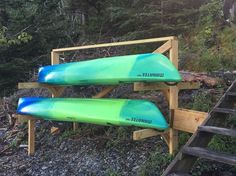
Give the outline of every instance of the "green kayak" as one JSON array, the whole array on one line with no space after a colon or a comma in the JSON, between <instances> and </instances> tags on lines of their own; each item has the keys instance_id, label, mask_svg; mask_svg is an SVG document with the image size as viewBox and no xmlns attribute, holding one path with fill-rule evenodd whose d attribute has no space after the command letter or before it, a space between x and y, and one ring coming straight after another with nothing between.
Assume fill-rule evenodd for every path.
<instances>
[{"instance_id":1,"label":"green kayak","mask_svg":"<svg viewBox=\"0 0 236 176\"><path fill-rule=\"evenodd\" d=\"M87 85L91 84L98 85L115 85L121 83L144 82L180 82L182 78L181 77L178 71L169 60L165 55L159 54L150 53L148 54L142 54L102 58L86 61L68 63L42 67L39 70L38 82L43 83L61 85Z\"/></svg>"},{"instance_id":2,"label":"green kayak","mask_svg":"<svg viewBox=\"0 0 236 176\"><path fill-rule=\"evenodd\" d=\"M147 128L153 128L161 130L164 130L168 128L168 124L160 111L154 104L148 101L142 100L110 99L90 99L68 98L43 98L32 97L28 98L20 98L18 104L17 113L24 115L31 115L40 118L48 120L61 121L71 121L76 122L89 123L101 125L107 125L130 126L135 126Z\"/></svg>"}]
</instances>

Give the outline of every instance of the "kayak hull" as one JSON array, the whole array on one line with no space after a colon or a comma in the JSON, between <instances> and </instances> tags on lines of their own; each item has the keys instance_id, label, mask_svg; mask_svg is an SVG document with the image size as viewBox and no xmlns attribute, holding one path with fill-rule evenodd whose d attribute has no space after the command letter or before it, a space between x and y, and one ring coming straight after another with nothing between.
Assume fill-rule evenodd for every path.
<instances>
[{"instance_id":1,"label":"kayak hull","mask_svg":"<svg viewBox=\"0 0 236 176\"><path fill-rule=\"evenodd\" d=\"M182 79L178 71L169 60L167 57L161 54L150 53L148 54L142 54L102 58L86 61L68 63L41 67L39 70L38 82L43 83L61 85L87 85L91 84L98 85L114 85L122 83L145 82L178 82Z\"/></svg>"},{"instance_id":2,"label":"kayak hull","mask_svg":"<svg viewBox=\"0 0 236 176\"><path fill-rule=\"evenodd\" d=\"M24 115L31 115L45 120L62 121L89 123L101 125L107 125L130 126L134 126L164 130L168 128L168 124L160 111L154 104L148 101L142 100L110 99L90 99L68 98L43 98L32 97L28 98L20 98L18 104L17 113Z\"/></svg>"}]
</instances>

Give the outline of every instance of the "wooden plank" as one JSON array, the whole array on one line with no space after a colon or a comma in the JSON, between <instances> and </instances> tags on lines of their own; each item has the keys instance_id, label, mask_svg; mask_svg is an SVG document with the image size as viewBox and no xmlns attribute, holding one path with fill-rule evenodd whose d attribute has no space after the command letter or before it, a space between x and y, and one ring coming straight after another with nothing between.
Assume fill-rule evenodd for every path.
<instances>
[{"instance_id":1,"label":"wooden plank","mask_svg":"<svg viewBox=\"0 0 236 176\"><path fill-rule=\"evenodd\" d=\"M73 131L76 131L78 128L78 122L73 122Z\"/></svg>"},{"instance_id":2,"label":"wooden plank","mask_svg":"<svg viewBox=\"0 0 236 176\"><path fill-rule=\"evenodd\" d=\"M33 119L29 120L28 121L28 155L33 155L35 152L35 120Z\"/></svg>"},{"instance_id":3,"label":"wooden plank","mask_svg":"<svg viewBox=\"0 0 236 176\"><path fill-rule=\"evenodd\" d=\"M53 52L57 52L72 51L87 49L97 48L106 47L123 46L128 45L132 45L141 44L150 43L166 41L175 39L175 37L174 36L171 36L167 37L156 38L146 39L139 40L127 41L118 42L108 43L99 44L89 45L81 46L71 47L65 48L53 49Z\"/></svg>"},{"instance_id":4,"label":"wooden plank","mask_svg":"<svg viewBox=\"0 0 236 176\"><path fill-rule=\"evenodd\" d=\"M197 130L198 126L200 126L205 119L207 117L208 113L197 111L189 110L185 109L181 109L179 108L174 110L174 117L173 128L177 130L183 131L191 133L193 133Z\"/></svg>"},{"instance_id":5,"label":"wooden plank","mask_svg":"<svg viewBox=\"0 0 236 176\"><path fill-rule=\"evenodd\" d=\"M53 51L51 53L51 65L59 64L60 60L59 62L59 53L57 53Z\"/></svg>"},{"instance_id":6,"label":"wooden plank","mask_svg":"<svg viewBox=\"0 0 236 176\"><path fill-rule=\"evenodd\" d=\"M163 132L157 131L153 129L141 129L143 130L138 130L133 132L133 140L139 140L144 139L146 138L155 136L160 135L165 133L167 132Z\"/></svg>"},{"instance_id":7,"label":"wooden plank","mask_svg":"<svg viewBox=\"0 0 236 176\"><path fill-rule=\"evenodd\" d=\"M173 110L178 108L178 91L179 91L177 86L170 86L169 91L169 100L170 118L170 124L169 141L169 152L170 154L174 154L177 152L178 148L178 132L177 130L173 128L173 119L174 117ZM171 40L171 48L169 52L169 58L170 60L176 68L177 70L178 68L178 40L174 39L175 40Z\"/></svg>"},{"instance_id":8,"label":"wooden plank","mask_svg":"<svg viewBox=\"0 0 236 176\"><path fill-rule=\"evenodd\" d=\"M236 166L236 156L229 155L212 151L211 150L199 147L184 147L182 152L185 154L186 154L202 158L215 161L231 165Z\"/></svg>"},{"instance_id":9,"label":"wooden plank","mask_svg":"<svg viewBox=\"0 0 236 176\"><path fill-rule=\"evenodd\" d=\"M13 117L16 118L19 123L29 122L27 121L29 120L41 120L32 116L26 115L14 114Z\"/></svg>"},{"instance_id":10,"label":"wooden plank","mask_svg":"<svg viewBox=\"0 0 236 176\"><path fill-rule=\"evenodd\" d=\"M40 88L44 87L44 85L36 82L21 82L19 83L18 84L18 89L23 89L36 88Z\"/></svg>"},{"instance_id":11,"label":"wooden plank","mask_svg":"<svg viewBox=\"0 0 236 176\"><path fill-rule=\"evenodd\" d=\"M101 98L108 94L109 93L114 89L115 89L116 86L111 86L107 87L100 92L91 98Z\"/></svg>"},{"instance_id":12,"label":"wooden plank","mask_svg":"<svg viewBox=\"0 0 236 176\"><path fill-rule=\"evenodd\" d=\"M169 86L164 83L147 83L141 82L137 82L135 83L134 84L134 91L140 91L157 90L162 90L169 89ZM195 89L199 89L200 87L200 82L181 82L177 84L178 89L181 90Z\"/></svg>"},{"instance_id":13,"label":"wooden plank","mask_svg":"<svg viewBox=\"0 0 236 176\"><path fill-rule=\"evenodd\" d=\"M199 125L198 130L202 132L203 130L203 132L207 132L215 134L223 135L227 136L236 137L236 130L231 129L223 128L212 126L200 126Z\"/></svg>"},{"instance_id":14,"label":"wooden plank","mask_svg":"<svg viewBox=\"0 0 236 176\"><path fill-rule=\"evenodd\" d=\"M168 40L167 42L162 45L157 49L152 52L154 53L163 53L167 51L171 48L171 40Z\"/></svg>"}]
</instances>

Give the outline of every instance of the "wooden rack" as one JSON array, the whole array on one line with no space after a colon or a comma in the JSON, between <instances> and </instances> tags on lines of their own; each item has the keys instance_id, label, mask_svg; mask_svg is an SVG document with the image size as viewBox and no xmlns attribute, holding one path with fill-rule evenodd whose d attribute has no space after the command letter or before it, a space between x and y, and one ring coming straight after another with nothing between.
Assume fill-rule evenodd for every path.
<instances>
[{"instance_id":1,"label":"wooden rack","mask_svg":"<svg viewBox=\"0 0 236 176\"><path fill-rule=\"evenodd\" d=\"M207 115L207 113L178 108L178 96L179 90L188 89L199 89L200 84L196 82L181 82L175 86L168 86L163 83L148 83L138 82L133 85L133 91L143 91L158 90L163 92L167 99L169 104L170 114L170 127L167 131L163 132L159 132L155 130L151 129L144 129L133 132L133 139L138 140L159 135L163 137L169 148L169 153L172 154L176 153L178 146L178 130L187 132L194 133L197 128L203 121ZM148 39L138 40L119 42L99 44L57 49L53 49L51 53L51 65L60 64L59 58L64 52L81 50L94 48L109 47L143 44L148 43L164 42L165 43L153 51L153 53L164 53L168 52L170 61L173 63L176 68L178 68L178 41L176 37L171 36L169 37L156 38ZM20 115L16 115L20 121L28 120L28 154L30 155L34 154L35 150L35 122L36 118L27 116ZM46 88L51 91L53 97L59 97L64 91L65 87L59 86L55 86L33 82L26 83L19 83L18 86L19 89L30 88ZM93 96L93 98L101 98L106 96L111 91L117 87L115 86L108 86L96 95ZM73 126L75 130L78 126L74 121Z\"/></svg>"}]
</instances>

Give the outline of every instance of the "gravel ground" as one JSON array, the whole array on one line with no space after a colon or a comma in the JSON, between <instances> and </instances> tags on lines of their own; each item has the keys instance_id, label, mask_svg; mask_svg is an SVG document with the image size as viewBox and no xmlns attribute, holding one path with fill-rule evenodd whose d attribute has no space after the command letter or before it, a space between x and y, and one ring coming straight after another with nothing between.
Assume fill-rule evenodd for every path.
<instances>
[{"instance_id":1,"label":"gravel ground","mask_svg":"<svg viewBox=\"0 0 236 176\"><path fill-rule=\"evenodd\" d=\"M121 140L118 142L114 142L115 139L111 139L104 135L92 136L92 137L77 135L70 137L62 138L61 135L51 135L45 132L40 134L35 138L37 139L36 152L34 156L28 156L26 148L15 148L13 152L8 155L4 155L0 157L0 175L7 176L12 175L35 175L33 176L42 175L84 175L111 175L115 173L121 175L137 175L142 167L153 152L157 150L157 147L161 146L160 150L163 154L167 152L167 145L158 137L151 138L136 142L131 140ZM48 135L46 137L42 135Z\"/></svg>"}]
</instances>

